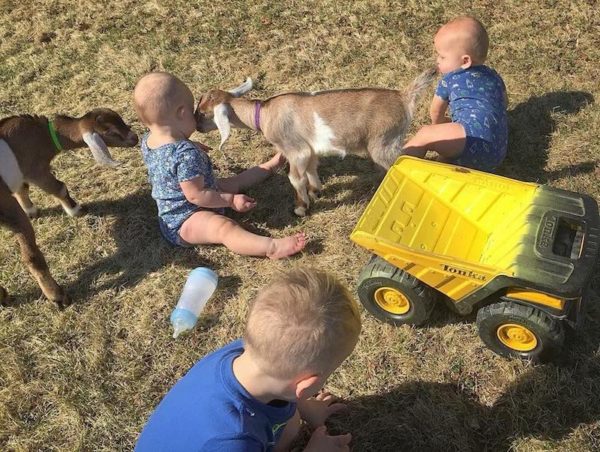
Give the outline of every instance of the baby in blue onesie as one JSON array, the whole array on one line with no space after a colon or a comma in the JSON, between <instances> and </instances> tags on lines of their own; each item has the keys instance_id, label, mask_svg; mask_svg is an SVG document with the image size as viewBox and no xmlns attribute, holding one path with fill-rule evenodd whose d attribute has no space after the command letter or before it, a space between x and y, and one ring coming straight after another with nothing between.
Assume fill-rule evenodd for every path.
<instances>
[{"instance_id":1,"label":"baby in blue onesie","mask_svg":"<svg viewBox=\"0 0 600 452\"><path fill-rule=\"evenodd\" d=\"M246 230L232 219L225 215L225 207L240 212L247 212L256 206L255 200L239 192L264 180L285 162L280 153L268 161L229 178L215 179L206 146L188 140L196 128L194 113L194 98L188 87L174 75L162 72L155 72L143 76L136 85L134 92L134 105L139 118L149 130L142 140L142 153L152 188L152 197L156 200L159 217L159 224L162 235L171 244L184 247L207 244L222 244L239 255L264 256L274 259L281 259L297 253L304 248L307 239L303 233L281 238L264 237Z\"/></svg>"},{"instance_id":2,"label":"baby in blue onesie","mask_svg":"<svg viewBox=\"0 0 600 452\"><path fill-rule=\"evenodd\" d=\"M488 35L482 24L475 18L464 16L455 19L442 26L434 38L438 70L443 76L439 83L430 107L431 125L422 127L405 145L402 153L423 158L428 150L437 152L441 161L485 171L494 171L504 159L506 154L508 133L506 107L507 103L506 89L503 81L496 71L484 65L488 49ZM451 119L445 115L449 106Z\"/></svg>"}]
</instances>

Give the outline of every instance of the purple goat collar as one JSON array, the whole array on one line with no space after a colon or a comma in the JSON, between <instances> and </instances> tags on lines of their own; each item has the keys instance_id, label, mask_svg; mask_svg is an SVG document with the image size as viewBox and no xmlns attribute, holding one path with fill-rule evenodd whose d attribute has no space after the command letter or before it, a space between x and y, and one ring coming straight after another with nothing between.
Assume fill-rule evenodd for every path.
<instances>
[{"instance_id":1,"label":"purple goat collar","mask_svg":"<svg viewBox=\"0 0 600 452\"><path fill-rule=\"evenodd\" d=\"M261 131L260 122L260 113L262 105L263 104L259 101L255 101L254 118L254 122L255 128L259 131Z\"/></svg>"}]
</instances>

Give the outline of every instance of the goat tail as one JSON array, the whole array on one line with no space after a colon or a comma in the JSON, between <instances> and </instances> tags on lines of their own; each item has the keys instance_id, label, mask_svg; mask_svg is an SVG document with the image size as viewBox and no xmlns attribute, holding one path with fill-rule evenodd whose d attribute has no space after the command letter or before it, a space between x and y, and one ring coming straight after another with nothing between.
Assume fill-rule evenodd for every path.
<instances>
[{"instance_id":1,"label":"goat tail","mask_svg":"<svg viewBox=\"0 0 600 452\"><path fill-rule=\"evenodd\" d=\"M433 81L437 75L437 71L436 67L431 67L426 70L417 76L404 92L407 100L407 110L410 117L412 117L416 104L416 102L422 93Z\"/></svg>"}]
</instances>

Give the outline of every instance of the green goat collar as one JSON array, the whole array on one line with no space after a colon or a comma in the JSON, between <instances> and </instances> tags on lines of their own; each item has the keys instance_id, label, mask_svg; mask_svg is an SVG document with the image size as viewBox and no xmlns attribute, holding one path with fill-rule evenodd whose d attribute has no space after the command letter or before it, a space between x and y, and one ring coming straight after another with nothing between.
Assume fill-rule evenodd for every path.
<instances>
[{"instance_id":1,"label":"green goat collar","mask_svg":"<svg viewBox=\"0 0 600 452\"><path fill-rule=\"evenodd\" d=\"M48 127L49 133L54 144L58 152L64 151L63 150L63 149L58 138L56 129L52 121L48 119Z\"/></svg>"}]
</instances>

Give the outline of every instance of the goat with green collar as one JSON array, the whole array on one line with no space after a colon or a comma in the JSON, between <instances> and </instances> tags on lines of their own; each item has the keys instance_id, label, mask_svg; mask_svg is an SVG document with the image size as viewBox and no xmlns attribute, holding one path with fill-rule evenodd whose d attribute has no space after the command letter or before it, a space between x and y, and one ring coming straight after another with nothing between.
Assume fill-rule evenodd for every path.
<instances>
[{"instance_id":1,"label":"goat with green collar","mask_svg":"<svg viewBox=\"0 0 600 452\"><path fill-rule=\"evenodd\" d=\"M70 195L66 185L52 174L50 163L59 152L87 146L99 163L111 166L117 165L108 152L108 146L131 147L137 144L137 136L116 112L109 109L94 109L78 119L60 115L51 120L43 116L20 115L0 119L0 224L14 232L21 249L22 258L47 298L62 306L68 303L68 299L63 290L51 276L45 260L36 243L34 231L28 217L35 217L38 212L29 197L29 185L34 184L58 200L67 214L71 216L80 215L81 207ZM4 303L8 296L6 290L0 286L0 304Z\"/></svg>"}]
</instances>

